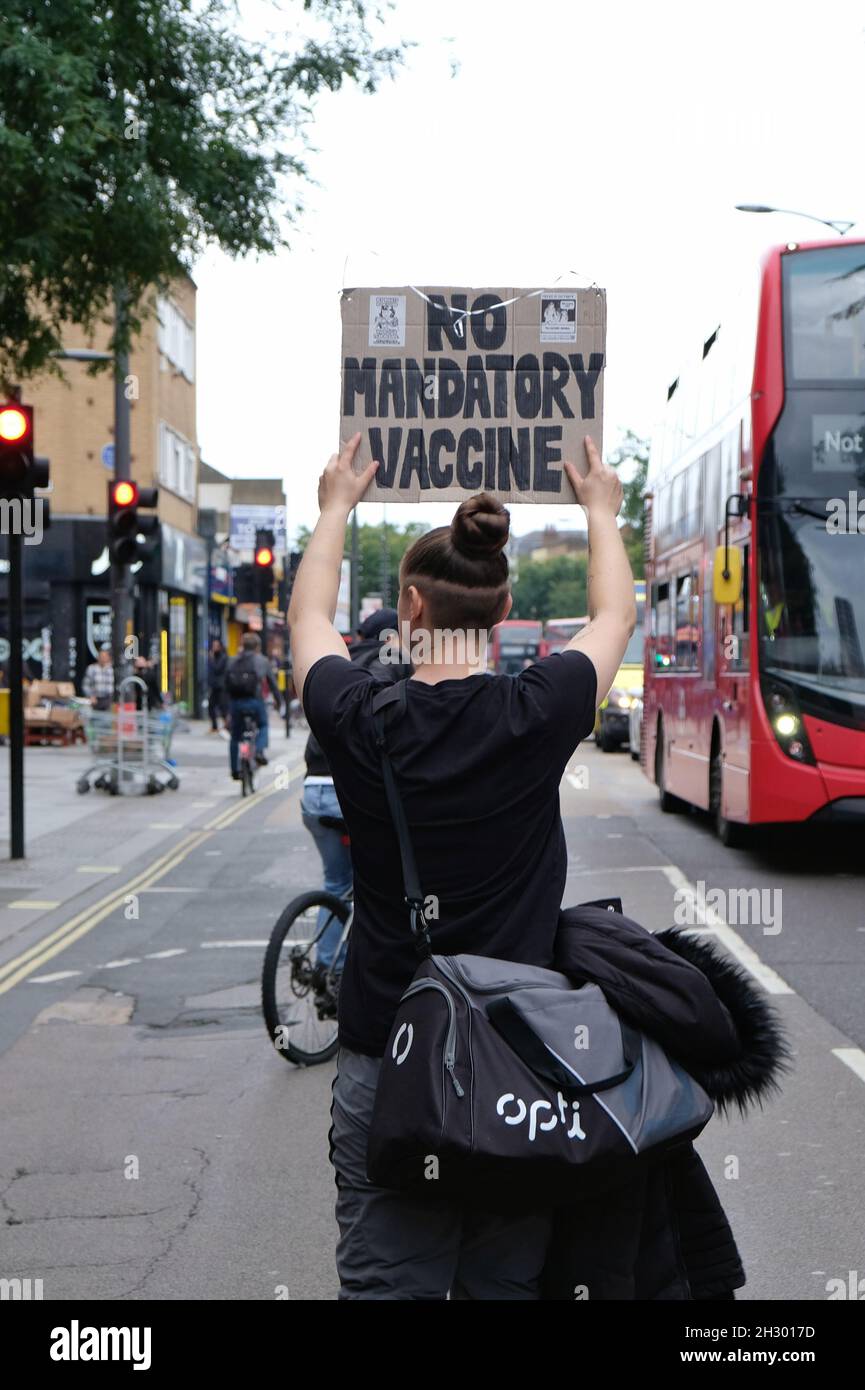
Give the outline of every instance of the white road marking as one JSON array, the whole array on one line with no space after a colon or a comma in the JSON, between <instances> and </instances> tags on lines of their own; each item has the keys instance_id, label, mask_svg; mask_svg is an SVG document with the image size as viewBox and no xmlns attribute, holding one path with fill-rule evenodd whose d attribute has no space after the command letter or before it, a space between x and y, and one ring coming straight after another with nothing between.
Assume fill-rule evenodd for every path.
<instances>
[{"instance_id":1,"label":"white road marking","mask_svg":"<svg viewBox=\"0 0 865 1390\"><path fill-rule=\"evenodd\" d=\"M212 857L213 856L221 856L224 852L220 850L213 850L213 849L204 852L206 856Z\"/></svg>"},{"instance_id":2,"label":"white road marking","mask_svg":"<svg viewBox=\"0 0 865 1390\"><path fill-rule=\"evenodd\" d=\"M142 893L197 893L203 891L196 887L167 886L163 887L156 886L138 890Z\"/></svg>"},{"instance_id":3,"label":"white road marking","mask_svg":"<svg viewBox=\"0 0 865 1390\"><path fill-rule=\"evenodd\" d=\"M861 1080L865 1082L865 1051L852 1046L851 1048L833 1048L832 1053L855 1073Z\"/></svg>"},{"instance_id":4,"label":"white road marking","mask_svg":"<svg viewBox=\"0 0 865 1390\"><path fill-rule=\"evenodd\" d=\"M32 983L46 983L53 982L68 978L82 974L80 970L72 970L70 971L63 971L37 977L29 977L27 982Z\"/></svg>"},{"instance_id":5,"label":"white road marking","mask_svg":"<svg viewBox=\"0 0 865 1390\"><path fill-rule=\"evenodd\" d=\"M42 910L58 908L61 904L60 900L14 900L5 905L9 908L14 909Z\"/></svg>"},{"instance_id":6,"label":"white road marking","mask_svg":"<svg viewBox=\"0 0 865 1390\"><path fill-rule=\"evenodd\" d=\"M148 828L153 829L183 829L185 824L178 822L153 822L149 824Z\"/></svg>"},{"instance_id":7,"label":"white road marking","mask_svg":"<svg viewBox=\"0 0 865 1390\"><path fill-rule=\"evenodd\" d=\"M185 948L173 948L162 951L153 953L148 953L144 959L163 959L187 953Z\"/></svg>"},{"instance_id":8,"label":"white road marking","mask_svg":"<svg viewBox=\"0 0 865 1390\"><path fill-rule=\"evenodd\" d=\"M729 951L754 977L769 993L793 995L795 991L770 967L763 962L756 953L732 927L710 906L699 898L695 887L675 864L665 865L663 871L674 889L690 901L693 913L698 923L702 921L704 929L716 935Z\"/></svg>"},{"instance_id":9,"label":"white road marking","mask_svg":"<svg viewBox=\"0 0 865 1390\"><path fill-rule=\"evenodd\" d=\"M600 874L608 875L613 872L617 875L627 873L660 872L665 874L670 865L635 865L631 866L618 866L613 870L608 867L589 869L568 869L568 876L596 876Z\"/></svg>"},{"instance_id":10,"label":"white road marking","mask_svg":"<svg viewBox=\"0 0 865 1390\"><path fill-rule=\"evenodd\" d=\"M258 940L256 939L242 939L244 940L211 941L199 942L200 947L204 949L233 948L253 947L258 948L265 947L269 944L267 939Z\"/></svg>"},{"instance_id":11,"label":"white road marking","mask_svg":"<svg viewBox=\"0 0 865 1390\"><path fill-rule=\"evenodd\" d=\"M105 874L118 873L122 870L120 866L79 865L75 872L84 873Z\"/></svg>"},{"instance_id":12,"label":"white road marking","mask_svg":"<svg viewBox=\"0 0 865 1390\"><path fill-rule=\"evenodd\" d=\"M104 964L100 969L110 969L123 967L135 963L141 963L139 958L125 958L122 959L111 961Z\"/></svg>"}]
</instances>

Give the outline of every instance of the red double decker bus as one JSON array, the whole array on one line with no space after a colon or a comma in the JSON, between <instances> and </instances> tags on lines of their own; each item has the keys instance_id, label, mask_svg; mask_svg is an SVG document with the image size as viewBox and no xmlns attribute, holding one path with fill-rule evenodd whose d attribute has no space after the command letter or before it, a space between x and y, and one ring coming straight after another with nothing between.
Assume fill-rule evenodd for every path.
<instances>
[{"instance_id":1,"label":"red double decker bus","mask_svg":"<svg viewBox=\"0 0 865 1390\"><path fill-rule=\"evenodd\" d=\"M497 674L516 674L539 658L543 634L541 622L535 620L507 619L496 625L492 631L488 654L489 665Z\"/></svg>"},{"instance_id":2,"label":"red double decker bus","mask_svg":"<svg viewBox=\"0 0 865 1390\"><path fill-rule=\"evenodd\" d=\"M865 241L790 243L767 253L754 297L740 305L704 342L701 358L669 388L665 419L651 449L646 537L649 618L645 665L641 763L658 787L663 810L676 810L683 801L710 811L724 844L745 838L745 827L762 823L865 819Z\"/></svg>"},{"instance_id":3,"label":"red double decker bus","mask_svg":"<svg viewBox=\"0 0 865 1390\"><path fill-rule=\"evenodd\" d=\"M543 626L543 637L539 656L543 657L564 650L572 639L588 625L589 620L588 615L575 618L553 618L546 620Z\"/></svg>"}]
</instances>

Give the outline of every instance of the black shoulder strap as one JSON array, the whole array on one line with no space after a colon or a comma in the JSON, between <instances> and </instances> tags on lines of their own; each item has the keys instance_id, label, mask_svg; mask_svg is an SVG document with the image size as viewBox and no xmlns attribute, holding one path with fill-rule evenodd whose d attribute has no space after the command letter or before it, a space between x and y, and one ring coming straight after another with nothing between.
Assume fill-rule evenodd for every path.
<instances>
[{"instance_id":1,"label":"black shoulder strap","mask_svg":"<svg viewBox=\"0 0 865 1390\"><path fill-rule=\"evenodd\" d=\"M424 895L421 887L403 804L398 789L393 766L387 746L386 733L388 725L404 715L406 706L406 680L401 680L385 687L373 696L372 709L387 801L398 839L404 884L405 898L410 910L411 929L414 935L416 948L422 959L428 957L432 951L429 928L424 915Z\"/></svg>"}]
</instances>

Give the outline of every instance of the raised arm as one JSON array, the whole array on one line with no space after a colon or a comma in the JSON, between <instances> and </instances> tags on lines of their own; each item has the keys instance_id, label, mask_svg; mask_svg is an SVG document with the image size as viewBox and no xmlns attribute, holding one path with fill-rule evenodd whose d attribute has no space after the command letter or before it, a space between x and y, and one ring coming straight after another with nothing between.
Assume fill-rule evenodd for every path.
<instances>
[{"instance_id":1,"label":"raised arm","mask_svg":"<svg viewBox=\"0 0 865 1390\"><path fill-rule=\"evenodd\" d=\"M378 464L373 462L360 475L353 472L352 463L362 436L358 433L336 454L332 456L320 478L318 494L320 516L305 550L295 578L288 614L294 682L297 693L301 700L307 672L316 661L327 655L348 656L345 643L333 624L338 595L347 519L371 482Z\"/></svg>"},{"instance_id":2,"label":"raised arm","mask_svg":"<svg viewBox=\"0 0 865 1390\"><path fill-rule=\"evenodd\" d=\"M616 519L622 500L622 487L617 472L603 464L593 442L587 437L584 444L589 468L584 479L569 461L564 465L579 502L586 509L588 525L588 607L590 622L565 648L583 651L592 661L597 673L597 705L601 703L609 692L636 623L637 615L633 577L630 564Z\"/></svg>"}]
</instances>

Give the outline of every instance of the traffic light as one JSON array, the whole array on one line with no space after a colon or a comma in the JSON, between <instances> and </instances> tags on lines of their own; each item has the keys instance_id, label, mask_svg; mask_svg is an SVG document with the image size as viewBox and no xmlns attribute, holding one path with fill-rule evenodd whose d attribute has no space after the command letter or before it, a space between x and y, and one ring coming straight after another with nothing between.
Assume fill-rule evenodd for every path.
<instances>
[{"instance_id":1,"label":"traffic light","mask_svg":"<svg viewBox=\"0 0 865 1390\"><path fill-rule=\"evenodd\" d=\"M139 508L155 508L158 500L158 488L141 488L132 480L117 480L109 483L108 504L108 538L109 554L113 563L123 565L132 564L145 559L155 548L159 522L157 515L143 516L139 514Z\"/></svg>"},{"instance_id":2,"label":"traffic light","mask_svg":"<svg viewBox=\"0 0 865 1390\"><path fill-rule=\"evenodd\" d=\"M257 601L263 605L269 604L274 594L274 536L271 530L257 530L254 557L254 566L256 574Z\"/></svg>"},{"instance_id":3,"label":"traffic light","mask_svg":"<svg viewBox=\"0 0 865 1390\"><path fill-rule=\"evenodd\" d=\"M256 571L254 566L245 562L233 570L233 581L234 597L238 603L257 603Z\"/></svg>"},{"instance_id":4,"label":"traffic light","mask_svg":"<svg viewBox=\"0 0 865 1390\"><path fill-rule=\"evenodd\" d=\"M49 480L49 460L34 457L34 408L13 400L0 403L0 496L9 499L17 497L32 497L36 488L46 487Z\"/></svg>"}]
</instances>

